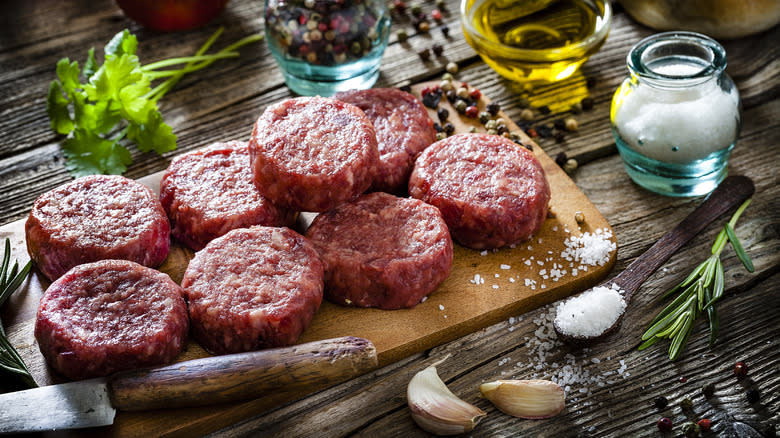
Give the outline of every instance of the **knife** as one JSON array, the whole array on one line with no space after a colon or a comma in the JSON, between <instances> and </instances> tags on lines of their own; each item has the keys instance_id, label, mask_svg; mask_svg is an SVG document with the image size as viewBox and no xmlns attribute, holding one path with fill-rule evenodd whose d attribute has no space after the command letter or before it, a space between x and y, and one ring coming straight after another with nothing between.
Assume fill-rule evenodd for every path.
<instances>
[{"instance_id":1,"label":"knife","mask_svg":"<svg viewBox=\"0 0 780 438\"><path fill-rule=\"evenodd\" d=\"M199 406L257 398L270 392L301 393L342 382L376 368L378 364L375 346L367 339L352 337L341 337L280 348L203 358L176 363L166 366L120 372L110 376L19 391L0 395L0 434L94 427L113 424L116 410L134 411L166 408Z\"/></svg>"}]
</instances>

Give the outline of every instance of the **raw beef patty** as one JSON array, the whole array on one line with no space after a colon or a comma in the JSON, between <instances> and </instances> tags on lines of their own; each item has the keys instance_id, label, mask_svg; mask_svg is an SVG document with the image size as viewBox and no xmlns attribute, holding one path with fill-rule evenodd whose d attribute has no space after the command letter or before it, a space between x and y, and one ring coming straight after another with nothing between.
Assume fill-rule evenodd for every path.
<instances>
[{"instance_id":1,"label":"raw beef patty","mask_svg":"<svg viewBox=\"0 0 780 438\"><path fill-rule=\"evenodd\" d=\"M431 119L422 103L412 94L393 88L375 88L364 90L355 90L337 93L332 97L356 106L362 110L371 121L376 131L380 161L378 172L375 176L370 190L392 193L403 193L407 190L408 180L417 154L435 141L436 133Z\"/></svg>"},{"instance_id":2,"label":"raw beef patty","mask_svg":"<svg viewBox=\"0 0 780 438\"><path fill-rule=\"evenodd\" d=\"M531 152L500 136L483 134L459 134L434 143L418 157L409 182L409 195L438 207L455 240L467 247L478 249L502 247L524 241L540 229L546 217L550 192L542 167Z\"/></svg>"},{"instance_id":3,"label":"raw beef patty","mask_svg":"<svg viewBox=\"0 0 780 438\"><path fill-rule=\"evenodd\" d=\"M249 144L253 173L258 190L275 204L298 211L324 211L353 198L368 189L378 169L379 157L374 127L364 113L355 106L334 99L317 97L302 97L282 101L267 108L256 122Z\"/></svg>"},{"instance_id":4,"label":"raw beef patty","mask_svg":"<svg viewBox=\"0 0 780 438\"><path fill-rule=\"evenodd\" d=\"M210 241L234 229L255 225L278 226L291 226L295 213L276 206L262 196L255 186L252 178L247 142L231 141L223 143L215 143L206 148L178 156L170 164L161 181L160 200L171 222L172 236L194 250L200 250Z\"/></svg>"},{"instance_id":5,"label":"raw beef patty","mask_svg":"<svg viewBox=\"0 0 780 438\"><path fill-rule=\"evenodd\" d=\"M122 259L136 262L145 266L156 267L164 261L169 251L170 227L165 213L156 195L147 187L135 181L117 175L95 175L80 178L41 195L35 202L26 223L26 239L28 252L40 271L51 280L55 280L74 266L105 259Z\"/></svg>"},{"instance_id":6,"label":"raw beef patty","mask_svg":"<svg viewBox=\"0 0 780 438\"><path fill-rule=\"evenodd\" d=\"M448 276L451 270L453 258L453 245L446 225L437 209L416 199L402 198L376 191L317 216L307 231L307 235L319 250L326 264L326 297L331 301L344 305L393 309L414 307L425 296L436 289Z\"/></svg>"},{"instance_id":7,"label":"raw beef patty","mask_svg":"<svg viewBox=\"0 0 780 438\"><path fill-rule=\"evenodd\" d=\"M103 376L119 371L171 362L180 352L188 331L188 315L181 288L165 274L130 261L120 260L104 260L75 267L62 276L47 289L40 302L35 327L35 335L42 353L51 367L64 376L75 379Z\"/></svg>"},{"instance_id":8,"label":"raw beef patty","mask_svg":"<svg viewBox=\"0 0 780 438\"><path fill-rule=\"evenodd\" d=\"M290 229L257 226L249 228L236 229L212 241L192 259L184 275L182 286L188 301L193 334L200 344L213 353L219 354L240 352L293 344L308 325L321 304L323 293L323 265L316 250L307 239Z\"/></svg>"}]
</instances>

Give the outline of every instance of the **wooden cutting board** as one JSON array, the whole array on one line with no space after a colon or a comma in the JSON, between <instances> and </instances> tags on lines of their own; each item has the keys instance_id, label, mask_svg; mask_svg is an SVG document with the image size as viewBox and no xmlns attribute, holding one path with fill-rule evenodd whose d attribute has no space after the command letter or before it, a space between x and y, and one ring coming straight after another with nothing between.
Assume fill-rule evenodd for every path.
<instances>
[{"instance_id":1,"label":"wooden cutting board","mask_svg":"<svg viewBox=\"0 0 780 438\"><path fill-rule=\"evenodd\" d=\"M524 244L494 251L477 251L455 245L453 270L447 280L423 302L412 309L390 311L342 307L325 302L299 341L303 342L346 335L360 336L371 340L376 346L380 365L385 365L549 303L596 284L609 272L616 259L616 250L608 262L573 275L569 262L560 258L568 237L599 229L612 231L606 220L566 174L542 149L523 133L523 143L533 145L533 151L543 167L551 188L551 214L538 234ZM55 435L102 436L192 436L210 432L304 395L279 393L248 402L204 408L167 410L138 413L118 412L114 426L87 431L59 432ZM20 290L15 293L6 305L2 318L9 336L40 385L47 385L63 381L48 370L33 335L34 322L38 301L49 283L41 274L34 272ZM179 283L193 252L175 244L161 269ZM24 244L24 219L0 228L0 238L10 237L16 258L23 264L29 259ZM468 132L471 126L484 130L477 120L461 117L443 98L440 106L446 107L457 132ZM190 340L177 360L187 360L208 355L196 342ZM556 281L539 273L545 268L548 276L555 262L567 273ZM140 180L158 192L162 171ZM586 220L583 224L576 224L575 212L582 212ZM490 101L484 96L479 104L481 112ZM416 93L429 84L422 83L412 87ZM507 119L510 131L520 131L515 124ZM438 121L435 110L429 110L432 118ZM311 215L303 214L303 223L311 219ZM321 389L313 386L308 393Z\"/></svg>"}]
</instances>

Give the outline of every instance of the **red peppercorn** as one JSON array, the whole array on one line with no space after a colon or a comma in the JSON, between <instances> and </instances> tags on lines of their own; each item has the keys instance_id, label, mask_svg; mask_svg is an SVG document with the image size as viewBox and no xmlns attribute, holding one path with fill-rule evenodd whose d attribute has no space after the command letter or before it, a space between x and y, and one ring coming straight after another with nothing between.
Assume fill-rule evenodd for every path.
<instances>
[{"instance_id":1,"label":"red peppercorn","mask_svg":"<svg viewBox=\"0 0 780 438\"><path fill-rule=\"evenodd\" d=\"M442 19L442 12L437 9L433 9L431 12L431 17L438 22L440 22Z\"/></svg>"},{"instance_id":2,"label":"red peppercorn","mask_svg":"<svg viewBox=\"0 0 780 438\"><path fill-rule=\"evenodd\" d=\"M427 94L431 92L431 88L429 87L424 87L421 91L421 96L423 97L427 95Z\"/></svg>"},{"instance_id":3,"label":"red peppercorn","mask_svg":"<svg viewBox=\"0 0 780 438\"><path fill-rule=\"evenodd\" d=\"M742 361L740 361L735 364L734 373L734 375L739 379L740 379L746 376L748 372L748 367L746 363Z\"/></svg>"},{"instance_id":4,"label":"red peppercorn","mask_svg":"<svg viewBox=\"0 0 780 438\"><path fill-rule=\"evenodd\" d=\"M328 31L328 24L324 22L320 22L318 25L318 30L322 32L324 32Z\"/></svg>"},{"instance_id":5,"label":"red peppercorn","mask_svg":"<svg viewBox=\"0 0 780 438\"><path fill-rule=\"evenodd\" d=\"M477 106L472 105L467 107L465 111L465 115L470 118L477 118L478 116L479 111Z\"/></svg>"},{"instance_id":6,"label":"red peppercorn","mask_svg":"<svg viewBox=\"0 0 780 438\"><path fill-rule=\"evenodd\" d=\"M475 100L479 100L481 96L481 92L479 89L475 88L471 90L469 94L470 97Z\"/></svg>"},{"instance_id":7,"label":"red peppercorn","mask_svg":"<svg viewBox=\"0 0 780 438\"><path fill-rule=\"evenodd\" d=\"M687 382L687 378L683 376L679 378L679 382L681 383L685 383Z\"/></svg>"},{"instance_id":8,"label":"red peppercorn","mask_svg":"<svg viewBox=\"0 0 780 438\"><path fill-rule=\"evenodd\" d=\"M711 420L704 418L706 419L700 419L697 423L701 430L702 431L706 432L710 430L711 426Z\"/></svg>"},{"instance_id":9,"label":"red peppercorn","mask_svg":"<svg viewBox=\"0 0 780 438\"><path fill-rule=\"evenodd\" d=\"M657 426L660 431L664 432L668 432L672 430L673 428L673 424L671 419L667 417L661 417L657 422Z\"/></svg>"},{"instance_id":10,"label":"red peppercorn","mask_svg":"<svg viewBox=\"0 0 780 438\"><path fill-rule=\"evenodd\" d=\"M529 137L534 138L538 137L538 135L537 131L533 128L528 128L526 132L529 136Z\"/></svg>"},{"instance_id":11,"label":"red peppercorn","mask_svg":"<svg viewBox=\"0 0 780 438\"><path fill-rule=\"evenodd\" d=\"M302 15L301 14L298 18L298 21L300 25L305 25L307 21L307 20L306 16Z\"/></svg>"},{"instance_id":12,"label":"red peppercorn","mask_svg":"<svg viewBox=\"0 0 780 438\"><path fill-rule=\"evenodd\" d=\"M468 89L469 87L467 83L465 82L461 82L461 87Z\"/></svg>"}]
</instances>

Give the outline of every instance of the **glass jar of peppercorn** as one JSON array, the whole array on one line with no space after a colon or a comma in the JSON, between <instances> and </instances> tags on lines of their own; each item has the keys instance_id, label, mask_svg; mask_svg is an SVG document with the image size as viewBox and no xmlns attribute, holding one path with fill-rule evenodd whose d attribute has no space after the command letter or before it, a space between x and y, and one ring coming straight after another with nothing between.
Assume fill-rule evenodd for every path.
<instances>
[{"instance_id":1,"label":"glass jar of peppercorn","mask_svg":"<svg viewBox=\"0 0 780 438\"><path fill-rule=\"evenodd\" d=\"M316 95L329 96L339 91L370 88L378 78L381 59L388 42L390 19L386 0L265 0L265 32L267 43L285 78L286 83L291 90L302 95Z\"/></svg>"}]
</instances>

